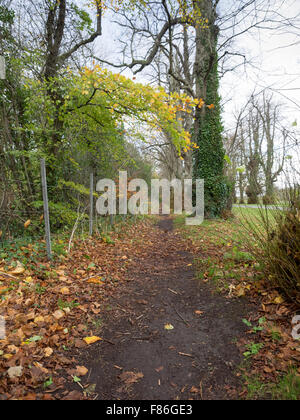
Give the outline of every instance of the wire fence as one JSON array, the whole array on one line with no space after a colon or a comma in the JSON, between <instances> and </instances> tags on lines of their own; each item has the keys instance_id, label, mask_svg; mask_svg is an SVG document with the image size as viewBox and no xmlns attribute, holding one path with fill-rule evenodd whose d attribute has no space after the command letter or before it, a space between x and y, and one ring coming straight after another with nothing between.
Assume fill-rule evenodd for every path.
<instances>
[{"instance_id":1,"label":"wire fence","mask_svg":"<svg viewBox=\"0 0 300 420\"><path fill-rule=\"evenodd\" d=\"M63 184L48 186L45 160L41 158L41 175L39 185L36 180L35 190L39 190L40 201L36 202L37 195L28 195L20 200L12 193L18 184L27 185L27 180L13 179L4 181L0 190L0 246L5 247L16 244L23 241L28 242L44 240L48 258L52 259L52 235L55 239L57 231L67 234L72 239L77 231L90 236L94 234L102 235L107 234L118 225L122 228L122 224L127 222L129 218L136 219L136 216L127 215L117 216L113 215L101 216L96 213L96 203L97 195L95 189L95 179L92 171L90 174L89 187L84 187L84 191L79 199L80 193L77 193L77 199L71 194L69 186ZM63 226L62 212L66 203L56 204L49 202L48 194L58 192L63 196L71 197L73 202L67 209L67 216L71 215L69 222L59 230L54 227L51 233L51 221L53 225L57 219Z\"/></svg>"}]
</instances>

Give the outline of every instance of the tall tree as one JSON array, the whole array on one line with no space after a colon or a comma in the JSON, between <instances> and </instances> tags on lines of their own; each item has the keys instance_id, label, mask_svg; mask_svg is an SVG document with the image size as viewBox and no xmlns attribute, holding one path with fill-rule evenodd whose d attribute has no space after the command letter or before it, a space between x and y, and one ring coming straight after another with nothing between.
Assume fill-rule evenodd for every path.
<instances>
[{"instance_id":1,"label":"tall tree","mask_svg":"<svg viewBox=\"0 0 300 420\"><path fill-rule=\"evenodd\" d=\"M117 22L123 30L121 38L121 55L117 63L97 57L100 61L118 68L128 67L136 74L150 68L156 73L156 81L168 84L171 76L179 85L180 90L197 99L203 98L209 108L199 110L196 106L192 111L192 123L190 129L194 140L204 149L194 154L196 167L194 172L195 176L201 175L206 179L207 215L219 215L225 205L228 186L224 180L222 158L224 154L221 142L220 99L217 94L218 84L218 66L223 74L247 62L244 52L234 47L234 40L239 36L256 28L273 27L285 19L272 7L274 3L270 0L241 0L237 1L207 0L162 0L147 2L146 7L138 4L134 14L126 8L121 8L117 15ZM192 161L190 151L183 150L177 159L183 160L183 169L188 168ZM208 154L212 155L212 168L209 163L205 171L203 157ZM208 129L210 122L215 128L209 139L207 130L204 137L203 130ZM189 123L189 119L183 118L183 124ZM205 147L213 145L205 152ZM215 204L210 207L215 199Z\"/></svg>"},{"instance_id":2,"label":"tall tree","mask_svg":"<svg viewBox=\"0 0 300 420\"><path fill-rule=\"evenodd\" d=\"M222 212L226 208L229 191L223 175L225 151L223 145L220 100L218 92L219 85L217 48L219 29L216 23L217 17L216 7L217 3L210 0L203 0L194 3L200 8L202 15L206 17L208 24L208 28L204 28L198 24L196 26L196 52L194 65L196 90L197 97L205 98L206 106L201 109L196 110L194 129L194 138L199 148L194 153L194 178L204 179L205 185L205 211L207 216L211 217L220 216Z\"/></svg>"}]
</instances>

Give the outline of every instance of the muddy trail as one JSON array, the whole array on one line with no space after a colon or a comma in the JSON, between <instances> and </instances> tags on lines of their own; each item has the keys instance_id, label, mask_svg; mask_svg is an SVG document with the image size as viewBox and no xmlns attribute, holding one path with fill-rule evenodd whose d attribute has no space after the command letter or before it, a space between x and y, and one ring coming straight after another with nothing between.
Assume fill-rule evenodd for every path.
<instances>
[{"instance_id":1,"label":"muddy trail","mask_svg":"<svg viewBox=\"0 0 300 420\"><path fill-rule=\"evenodd\" d=\"M93 384L98 400L136 400L237 399L241 390L240 380L236 373L242 357L235 343L247 330L242 320L251 310L245 299L229 299L215 292L213 286L196 280L193 264L193 256L186 247L188 246L173 229L172 219L162 218L158 225L151 230L150 245L130 262L126 282L121 284L114 296L110 297L104 311L101 315L101 336L106 338L92 347L81 351L80 360L89 370L88 384Z\"/></svg>"}]
</instances>

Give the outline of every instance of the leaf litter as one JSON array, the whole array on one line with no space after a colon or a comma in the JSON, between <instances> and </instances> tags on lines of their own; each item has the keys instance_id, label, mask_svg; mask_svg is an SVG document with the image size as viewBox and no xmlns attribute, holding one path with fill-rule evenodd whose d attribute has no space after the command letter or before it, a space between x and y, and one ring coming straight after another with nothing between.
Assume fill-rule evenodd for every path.
<instances>
[{"instance_id":1,"label":"leaf litter","mask_svg":"<svg viewBox=\"0 0 300 420\"><path fill-rule=\"evenodd\" d=\"M6 325L6 337L0 340L0 400L16 399L68 399L68 395L80 399L90 397L90 393L81 391L68 391L74 378L85 378L88 372L86 368L76 364L76 352L103 341L113 344L98 335L100 327L95 327L95 317L101 315L102 306L117 288L119 283L125 281L129 256L133 255L136 249L133 239L147 232L151 225L148 220L135 225L127 225L126 234L113 233L111 244L95 238L90 238L84 241L75 241L72 252L66 256L60 256L51 262L47 261L43 252L33 258L30 257L34 245L30 244L22 249L24 261L30 259L30 264L20 263L20 252L17 259L13 261L0 260L0 316L4 317ZM124 382L128 385L141 378L140 373L126 377ZM69 372L73 365L74 372L73 377Z\"/></svg>"}]
</instances>

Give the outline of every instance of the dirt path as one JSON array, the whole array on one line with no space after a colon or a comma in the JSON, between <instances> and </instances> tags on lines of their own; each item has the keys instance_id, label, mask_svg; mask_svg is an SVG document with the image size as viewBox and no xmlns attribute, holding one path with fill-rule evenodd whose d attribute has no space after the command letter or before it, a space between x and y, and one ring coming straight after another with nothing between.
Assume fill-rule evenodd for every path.
<instances>
[{"instance_id":1,"label":"dirt path","mask_svg":"<svg viewBox=\"0 0 300 420\"><path fill-rule=\"evenodd\" d=\"M98 343L86 352L82 352L82 361L90 370L88 382L95 385L99 400L114 399L146 400L153 399L231 399L238 398L239 388L239 380L235 373L241 358L234 341L246 332L242 320L250 310L245 300L230 300L223 296L214 293L212 286L199 282L194 278L193 257L186 249L186 245L173 230L172 219L162 219L158 226L152 230L151 244L144 253L129 265L128 282L118 287L118 293L112 297L102 317L103 323L101 335L114 344L104 341ZM166 324L170 324L175 328L169 331L164 328Z\"/></svg>"}]
</instances>

